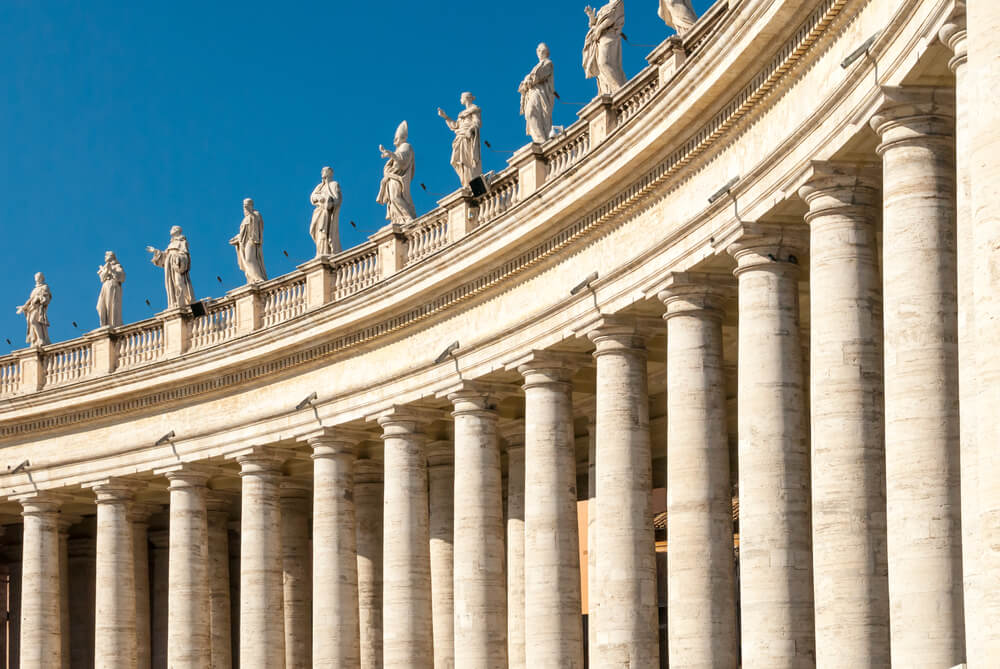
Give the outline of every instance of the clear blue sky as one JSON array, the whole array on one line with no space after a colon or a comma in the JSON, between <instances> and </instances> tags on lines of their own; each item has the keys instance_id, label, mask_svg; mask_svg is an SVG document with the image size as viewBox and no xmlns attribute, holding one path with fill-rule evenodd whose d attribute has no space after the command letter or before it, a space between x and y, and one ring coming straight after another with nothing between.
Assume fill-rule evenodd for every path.
<instances>
[{"instance_id":1,"label":"clear blue sky","mask_svg":"<svg viewBox=\"0 0 1000 669\"><path fill-rule=\"evenodd\" d=\"M44 271L54 296L49 312L53 342L71 338L97 327L98 268L107 249L114 250L125 267L124 321L143 320L166 306L161 270L150 264L145 245L165 246L170 225L183 225L191 247L196 297L216 297L245 282L228 239L238 230L244 197L253 197L265 221L264 257L270 277L285 273L312 256L309 197L324 165L332 165L344 192L340 231L346 249L384 225L384 209L374 202L382 167L377 144L390 145L398 122L407 118L417 159L414 196L419 214L432 209L438 196L422 191L451 192L459 184L449 164L451 133L435 112L439 105L454 117L462 90L473 91L483 111L483 137L497 149L515 149L527 143L516 85L535 63L535 44L547 41L555 67L556 88L564 102L588 102L596 92L596 83L583 77L580 54L587 25L583 0L509 0L505 2L192 2L148 3L3 0L0 4L0 77L5 93L0 106L0 228L3 232L3 271L0 280L0 352L24 347L24 320L13 311L28 297L36 271ZM655 45L672 32L657 16L657 0L626 0L626 36L635 45ZM626 75L638 73L650 48L624 45ZM554 123L570 125L579 106L556 104ZM485 169L503 169L507 155L483 149ZM694 0L699 15L712 3Z\"/></svg>"}]
</instances>

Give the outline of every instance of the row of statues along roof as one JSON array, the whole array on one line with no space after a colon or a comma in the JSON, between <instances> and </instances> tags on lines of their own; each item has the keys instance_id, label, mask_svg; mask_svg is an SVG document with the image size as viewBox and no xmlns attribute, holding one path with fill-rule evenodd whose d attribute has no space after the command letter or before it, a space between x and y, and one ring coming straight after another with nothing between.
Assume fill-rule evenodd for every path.
<instances>
[{"instance_id":1,"label":"row of statues along roof","mask_svg":"<svg viewBox=\"0 0 1000 669\"><path fill-rule=\"evenodd\" d=\"M599 95L611 95L626 83L621 50L624 22L624 0L611 0L597 11L588 6L585 10L589 23L583 50L583 66L586 77L596 79ZM380 155L386 160L376 201L386 206L386 219L395 224L405 224L417 218L410 190L415 165L413 148L408 141L408 127L405 119L396 130L392 151L379 144ZM556 135L551 119L555 102L554 69L547 46L543 43L536 48L538 62L519 84L518 91L521 97L520 112L525 118L527 134L534 143L542 143ZM438 114L455 134L452 146L451 164L465 189L482 178L480 129L482 125L481 111L471 93L465 91L459 100L464 107L454 120L439 108ZM316 247L316 257L340 253L339 213L343 198L331 167L323 167L321 181L312 191L310 202L314 207L309 230ZM168 309L184 307L196 302L190 275L191 261L188 243L180 226L172 226L168 246L162 250L148 246L152 263L164 270ZM238 264L249 283L267 281L262 252L263 221L251 198L243 201L244 216L237 234L228 241L236 250ZM113 251L106 251L104 264L97 271L101 285L97 307L101 328L122 326L122 287L126 273ZM35 276L35 286L26 302L16 309L27 321L26 342L31 346L49 345L47 309L53 295L40 271ZM695 23L696 16L689 0L659 0L659 16L681 35Z\"/></svg>"}]
</instances>

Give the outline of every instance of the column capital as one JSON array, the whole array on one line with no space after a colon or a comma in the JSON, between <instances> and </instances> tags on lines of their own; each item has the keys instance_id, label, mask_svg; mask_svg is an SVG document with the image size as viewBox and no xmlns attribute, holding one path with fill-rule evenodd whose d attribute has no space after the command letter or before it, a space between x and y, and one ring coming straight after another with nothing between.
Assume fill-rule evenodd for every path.
<instances>
[{"instance_id":1,"label":"column capital","mask_svg":"<svg viewBox=\"0 0 1000 669\"><path fill-rule=\"evenodd\" d=\"M209 479L219 472L216 468L199 463L182 462L160 468L154 469L154 475L164 476L168 480L170 489L186 487L206 487Z\"/></svg>"},{"instance_id":2,"label":"column capital","mask_svg":"<svg viewBox=\"0 0 1000 669\"><path fill-rule=\"evenodd\" d=\"M226 514L227 518L231 512L235 502L238 502L239 494L234 492L209 489L206 495L206 508L209 513L215 513Z\"/></svg>"},{"instance_id":3,"label":"column capital","mask_svg":"<svg viewBox=\"0 0 1000 669\"><path fill-rule=\"evenodd\" d=\"M447 414L443 411L438 409L430 409L405 405L394 405L366 419L370 421L375 420L383 429L382 439L411 434L416 435L422 435L425 427L432 422L446 418Z\"/></svg>"},{"instance_id":4,"label":"column capital","mask_svg":"<svg viewBox=\"0 0 1000 669\"><path fill-rule=\"evenodd\" d=\"M812 161L810 168L811 174L806 182L798 190L798 194L810 208L804 219L808 224L817 216L830 213L846 213L850 210L856 210L867 215L880 206L881 167L876 163L856 163L825 161Z\"/></svg>"},{"instance_id":5,"label":"column capital","mask_svg":"<svg viewBox=\"0 0 1000 669\"><path fill-rule=\"evenodd\" d=\"M446 440L437 440L430 442L427 446L427 455L428 467L434 468L439 467L450 467L454 465L454 446L453 442Z\"/></svg>"},{"instance_id":6,"label":"column capital","mask_svg":"<svg viewBox=\"0 0 1000 669\"><path fill-rule=\"evenodd\" d=\"M471 401L478 401L474 398L482 398L482 401L488 404L495 404L507 397L520 393L520 387L514 384L494 382L483 380L461 380L450 384L435 391L435 397L449 399L454 404L467 398Z\"/></svg>"},{"instance_id":7,"label":"column capital","mask_svg":"<svg viewBox=\"0 0 1000 669\"><path fill-rule=\"evenodd\" d=\"M800 272L799 262L808 248L808 238L805 226L774 223L751 223L743 226L740 237L728 245L727 251L737 261L736 276L748 269L765 269L776 272Z\"/></svg>"},{"instance_id":8,"label":"column capital","mask_svg":"<svg viewBox=\"0 0 1000 669\"><path fill-rule=\"evenodd\" d=\"M577 368L594 365L592 356L586 353L547 351L549 350L532 350L505 363L505 369L518 371L525 378L524 389L545 383L557 383L568 384Z\"/></svg>"},{"instance_id":9,"label":"column capital","mask_svg":"<svg viewBox=\"0 0 1000 669\"><path fill-rule=\"evenodd\" d=\"M525 443L525 423L523 419L513 419L515 420L504 421L498 424L498 431L502 439L506 442L506 446L508 451L519 449L523 451Z\"/></svg>"},{"instance_id":10,"label":"column capital","mask_svg":"<svg viewBox=\"0 0 1000 669\"><path fill-rule=\"evenodd\" d=\"M382 483L383 479L383 470L381 461L365 458L356 460L354 474L355 485L362 484Z\"/></svg>"},{"instance_id":11,"label":"column capital","mask_svg":"<svg viewBox=\"0 0 1000 669\"><path fill-rule=\"evenodd\" d=\"M242 466L239 475L270 473L280 473L284 462L296 457L296 453L290 449L279 448L255 445L225 456L227 460L234 460Z\"/></svg>"},{"instance_id":12,"label":"column capital","mask_svg":"<svg viewBox=\"0 0 1000 669\"><path fill-rule=\"evenodd\" d=\"M645 340L650 336L662 331L662 325L658 319L639 316L631 316L623 314L600 316L586 325L578 334L583 334L596 346L595 357L604 352L627 349L637 352L645 352Z\"/></svg>"},{"instance_id":13,"label":"column capital","mask_svg":"<svg viewBox=\"0 0 1000 669\"><path fill-rule=\"evenodd\" d=\"M82 516L74 514L67 514L61 512L58 519L59 530L60 534L68 535L70 527L78 523L82 520Z\"/></svg>"},{"instance_id":14,"label":"column capital","mask_svg":"<svg viewBox=\"0 0 1000 669\"><path fill-rule=\"evenodd\" d=\"M162 511L162 505L151 503L134 503L129 512L129 520L135 524L143 524L148 523L149 517L154 514Z\"/></svg>"},{"instance_id":15,"label":"column capital","mask_svg":"<svg viewBox=\"0 0 1000 669\"><path fill-rule=\"evenodd\" d=\"M302 499L304 500L312 498L312 487L309 479L298 477L283 477L280 482L279 487L279 495L282 500Z\"/></svg>"},{"instance_id":16,"label":"column capital","mask_svg":"<svg viewBox=\"0 0 1000 669\"><path fill-rule=\"evenodd\" d=\"M132 502L137 491L145 487L144 483L134 480L117 477L111 477L83 484L84 488L92 489L96 496L96 504Z\"/></svg>"},{"instance_id":17,"label":"column capital","mask_svg":"<svg viewBox=\"0 0 1000 669\"><path fill-rule=\"evenodd\" d=\"M19 502L22 507L22 515L35 515L49 513L57 514L61 506L72 499L71 496L50 491L33 491L10 496L8 499Z\"/></svg>"},{"instance_id":18,"label":"column capital","mask_svg":"<svg viewBox=\"0 0 1000 669\"><path fill-rule=\"evenodd\" d=\"M666 311L663 316L664 320L680 315L709 318L721 321L725 315L725 303L735 298L735 287L723 282L724 277L707 273L683 272L674 272L669 275L657 296L666 307Z\"/></svg>"},{"instance_id":19,"label":"column capital","mask_svg":"<svg viewBox=\"0 0 1000 669\"><path fill-rule=\"evenodd\" d=\"M325 427L299 437L298 441L307 443L312 449L311 458L330 457L345 455L356 456L359 444L364 441L378 438L364 430L333 426Z\"/></svg>"},{"instance_id":20,"label":"column capital","mask_svg":"<svg viewBox=\"0 0 1000 669\"><path fill-rule=\"evenodd\" d=\"M942 43L952 51L953 55L948 64L953 73L967 63L967 38L966 5L965 0L956 0L954 10L948 21L938 32L938 36Z\"/></svg>"},{"instance_id":21,"label":"column capital","mask_svg":"<svg viewBox=\"0 0 1000 669\"><path fill-rule=\"evenodd\" d=\"M916 143L921 144L937 141L951 141L954 135L955 113L954 91L950 88L936 87L921 87L881 86L882 102L869 122L882 141L875 151L880 155L893 146Z\"/></svg>"}]
</instances>

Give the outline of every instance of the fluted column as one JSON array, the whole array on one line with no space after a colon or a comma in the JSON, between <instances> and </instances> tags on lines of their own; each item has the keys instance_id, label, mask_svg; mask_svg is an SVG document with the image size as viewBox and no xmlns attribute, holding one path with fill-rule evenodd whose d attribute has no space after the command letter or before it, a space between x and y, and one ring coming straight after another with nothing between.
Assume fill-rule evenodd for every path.
<instances>
[{"instance_id":1,"label":"fluted column","mask_svg":"<svg viewBox=\"0 0 1000 669\"><path fill-rule=\"evenodd\" d=\"M136 609L135 619L136 623L137 669L151 669L152 664L151 653L151 622L148 535L148 520L155 507L149 505L135 504L132 509L130 518L132 525L134 574Z\"/></svg>"},{"instance_id":2,"label":"fluted column","mask_svg":"<svg viewBox=\"0 0 1000 669\"><path fill-rule=\"evenodd\" d=\"M211 637L209 593L208 522L206 500L209 471L194 465L185 464L158 471L168 479L170 496L169 545L169 576L167 650L167 662L169 669L209 669L211 661Z\"/></svg>"},{"instance_id":3,"label":"fluted column","mask_svg":"<svg viewBox=\"0 0 1000 669\"><path fill-rule=\"evenodd\" d=\"M331 428L309 436L308 442L312 449L313 469L313 666L317 669L357 669L360 665L360 649L358 579L358 555L356 545L354 471L357 447L364 435Z\"/></svg>"},{"instance_id":4,"label":"fluted column","mask_svg":"<svg viewBox=\"0 0 1000 669\"><path fill-rule=\"evenodd\" d=\"M877 263L876 227L880 200L878 169L867 166L816 162L810 180L798 192L810 207L806 219L810 229L810 289L813 553L817 667L889 667L889 621L886 546L883 419L881 286Z\"/></svg>"},{"instance_id":5,"label":"fluted column","mask_svg":"<svg viewBox=\"0 0 1000 669\"><path fill-rule=\"evenodd\" d=\"M383 431L384 469L383 566L383 644L384 666L394 669L427 669L433 662L430 549L427 465L421 416L403 407L391 410L377 419Z\"/></svg>"},{"instance_id":6,"label":"fluted column","mask_svg":"<svg viewBox=\"0 0 1000 669\"><path fill-rule=\"evenodd\" d=\"M508 466L506 510L507 624L507 649L509 669L525 669L525 612L524 589L525 585L524 562L524 485L525 479L524 424L522 419L504 426L503 431L508 460Z\"/></svg>"},{"instance_id":7,"label":"fluted column","mask_svg":"<svg viewBox=\"0 0 1000 669\"><path fill-rule=\"evenodd\" d=\"M107 479L92 486L97 498L96 573L95 620L95 669L117 669L136 666L137 662L133 541L130 514L136 483L121 479Z\"/></svg>"},{"instance_id":8,"label":"fluted column","mask_svg":"<svg viewBox=\"0 0 1000 669\"><path fill-rule=\"evenodd\" d=\"M600 546L597 556L597 578L600 595L599 616L596 622L596 649L595 666L654 666L659 662L655 553L651 507L652 480L645 342L634 322L626 318L607 317L588 336L595 346L596 372L596 424L597 530Z\"/></svg>"},{"instance_id":9,"label":"fluted column","mask_svg":"<svg viewBox=\"0 0 1000 669\"><path fill-rule=\"evenodd\" d=\"M210 652L212 669L232 669L232 631L230 589L229 512L230 502L224 495L210 490L206 502L208 520L207 541L208 545L209 583Z\"/></svg>"},{"instance_id":10,"label":"fluted column","mask_svg":"<svg viewBox=\"0 0 1000 669\"><path fill-rule=\"evenodd\" d=\"M455 665L459 667L506 667L506 601L504 563L504 537L501 463L497 427L497 396L490 388L472 383L466 383L447 394L454 407L454 620Z\"/></svg>"},{"instance_id":11,"label":"fluted column","mask_svg":"<svg viewBox=\"0 0 1000 669\"><path fill-rule=\"evenodd\" d=\"M748 669L795 669L814 666L813 588L809 488L809 455L805 437L802 354L798 299L799 259L806 244L800 232L762 224L729 249L737 261L739 317L738 408L740 524L740 591L742 639L742 666Z\"/></svg>"},{"instance_id":12,"label":"fluted column","mask_svg":"<svg viewBox=\"0 0 1000 669\"><path fill-rule=\"evenodd\" d=\"M149 531L151 576L150 605L151 630L150 635L151 661L152 669L167 669L167 645L169 582L169 532L165 530Z\"/></svg>"},{"instance_id":13,"label":"fluted column","mask_svg":"<svg viewBox=\"0 0 1000 669\"><path fill-rule=\"evenodd\" d=\"M62 666L62 647L61 616L60 612L61 594L59 549L59 498L41 493L20 498L23 520L21 591L20 669L51 669Z\"/></svg>"},{"instance_id":14,"label":"fluted column","mask_svg":"<svg viewBox=\"0 0 1000 669\"><path fill-rule=\"evenodd\" d=\"M306 481L284 478L281 483L280 515L284 602L285 669L309 669L312 665L312 581L311 552L309 536L311 491Z\"/></svg>"},{"instance_id":15,"label":"fluted column","mask_svg":"<svg viewBox=\"0 0 1000 669\"><path fill-rule=\"evenodd\" d=\"M576 509L577 498L572 403L571 368L562 360L543 353L537 353L517 368L524 378L525 407L525 619L526 666L532 669L581 669L583 652L579 555L579 538Z\"/></svg>"},{"instance_id":16,"label":"fluted column","mask_svg":"<svg viewBox=\"0 0 1000 669\"><path fill-rule=\"evenodd\" d=\"M672 668L735 669L738 659L730 468L722 335L723 305L728 289L702 275L675 274L659 296L666 306L667 342L667 470L668 610L678 613L668 618L669 663Z\"/></svg>"},{"instance_id":17,"label":"fluted column","mask_svg":"<svg viewBox=\"0 0 1000 669\"><path fill-rule=\"evenodd\" d=\"M382 563L383 534L382 529L383 499L383 481L381 461L363 458L355 462L354 489L356 532L360 654L360 665L362 669L382 669Z\"/></svg>"},{"instance_id":18,"label":"fluted column","mask_svg":"<svg viewBox=\"0 0 1000 669\"><path fill-rule=\"evenodd\" d=\"M965 661L962 599L955 214L954 98L951 90L883 88L884 105L870 122L883 141L877 149L883 160L883 247L883 264L886 478L892 665L912 667L950 667Z\"/></svg>"},{"instance_id":19,"label":"fluted column","mask_svg":"<svg viewBox=\"0 0 1000 669\"><path fill-rule=\"evenodd\" d=\"M262 667L285 667L285 645L280 504L281 465L286 455L273 449L254 447L235 456L240 466L242 496L240 566L240 649L239 666L243 669Z\"/></svg>"},{"instance_id":20,"label":"fluted column","mask_svg":"<svg viewBox=\"0 0 1000 669\"><path fill-rule=\"evenodd\" d=\"M427 458L429 493L429 526L434 668L452 669L455 665L454 622L454 467L452 443L448 441L435 441L427 445Z\"/></svg>"}]
</instances>

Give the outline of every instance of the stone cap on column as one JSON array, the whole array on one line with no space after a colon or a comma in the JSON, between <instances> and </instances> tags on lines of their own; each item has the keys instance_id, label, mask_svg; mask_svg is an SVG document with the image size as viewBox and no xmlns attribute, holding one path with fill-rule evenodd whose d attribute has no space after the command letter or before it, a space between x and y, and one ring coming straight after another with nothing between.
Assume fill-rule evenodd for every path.
<instances>
[{"instance_id":1,"label":"stone cap on column","mask_svg":"<svg viewBox=\"0 0 1000 669\"><path fill-rule=\"evenodd\" d=\"M799 272L808 250L808 228L798 220L794 223L774 222L747 222L735 229L724 242L727 251L738 262L734 274L738 276L742 270L753 268L768 268L774 271L785 270Z\"/></svg>"},{"instance_id":2,"label":"stone cap on column","mask_svg":"<svg viewBox=\"0 0 1000 669\"><path fill-rule=\"evenodd\" d=\"M153 470L154 475L165 477L170 483L170 487L193 486L206 486L209 479L219 473L219 468L198 462L180 462L168 466L157 468Z\"/></svg>"},{"instance_id":3,"label":"stone cap on column","mask_svg":"<svg viewBox=\"0 0 1000 669\"><path fill-rule=\"evenodd\" d=\"M367 483L381 483L383 480L383 463L379 460L364 458L355 461L354 476L355 485Z\"/></svg>"},{"instance_id":4,"label":"stone cap on column","mask_svg":"<svg viewBox=\"0 0 1000 669\"><path fill-rule=\"evenodd\" d=\"M570 326L578 337L587 337L596 347L593 357L607 351L622 350L645 351L645 343L648 338L662 333L663 325L658 318L642 315L615 314L611 315L593 314L591 318Z\"/></svg>"},{"instance_id":5,"label":"stone cap on column","mask_svg":"<svg viewBox=\"0 0 1000 669\"><path fill-rule=\"evenodd\" d=\"M134 480L121 477L109 477L82 484L83 488L93 490L97 498L97 503L130 501L134 500L135 493L147 486L144 482Z\"/></svg>"},{"instance_id":6,"label":"stone cap on column","mask_svg":"<svg viewBox=\"0 0 1000 669\"><path fill-rule=\"evenodd\" d=\"M347 454L356 455L358 446L361 442L377 438L377 436L366 430L334 426L322 427L297 437L297 441L308 444L312 449L312 458L321 457L328 457Z\"/></svg>"},{"instance_id":7,"label":"stone cap on column","mask_svg":"<svg viewBox=\"0 0 1000 669\"><path fill-rule=\"evenodd\" d=\"M852 209L863 209L865 214L881 206L880 190L882 173L880 164L875 162L819 161L811 161L804 184L797 189L798 194L811 209L804 217L807 223L814 219L818 214L846 212Z\"/></svg>"},{"instance_id":8,"label":"stone cap on column","mask_svg":"<svg viewBox=\"0 0 1000 669\"><path fill-rule=\"evenodd\" d=\"M881 100L869 123L882 140L876 150L879 155L892 146L907 142L950 141L954 135L955 113L955 99L954 88L948 87L909 86L881 86Z\"/></svg>"},{"instance_id":9,"label":"stone cap on column","mask_svg":"<svg viewBox=\"0 0 1000 669\"><path fill-rule=\"evenodd\" d=\"M436 440L428 443L426 453L428 467L452 467L454 464L454 445L452 441L448 440Z\"/></svg>"},{"instance_id":10,"label":"stone cap on column","mask_svg":"<svg viewBox=\"0 0 1000 669\"><path fill-rule=\"evenodd\" d=\"M656 296L667 308L662 318L666 320L675 314L698 315L722 320L729 309L735 311L736 306L737 290L731 275L708 272L672 272L667 274L663 282L658 286Z\"/></svg>"},{"instance_id":11,"label":"stone cap on column","mask_svg":"<svg viewBox=\"0 0 1000 669\"><path fill-rule=\"evenodd\" d=\"M209 489L206 495L206 508L209 513L225 514L228 516L239 502L240 496L238 492L226 490Z\"/></svg>"},{"instance_id":12,"label":"stone cap on column","mask_svg":"<svg viewBox=\"0 0 1000 669\"><path fill-rule=\"evenodd\" d=\"M519 449L523 450L525 443L525 423L523 418L517 419L501 421L498 425L498 433L506 444L507 450Z\"/></svg>"},{"instance_id":13,"label":"stone cap on column","mask_svg":"<svg viewBox=\"0 0 1000 669\"><path fill-rule=\"evenodd\" d=\"M954 55L950 60L948 64L952 72L956 72L958 68L967 63L967 31L966 0L955 0L953 11L947 22L938 32L938 36L942 43L952 51Z\"/></svg>"},{"instance_id":14,"label":"stone cap on column","mask_svg":"<svg viewBox=\"0 0 1000 669\"><path fill-rule=\"evenodd\" d=\"M484 380L460 380L435 390L435 398L446 398L453 403L455 409L452 413L453 417L459 412L476 411L484 411L495 412L497 404L505 398L520 394L520 387L514 384L488 381Z\"/></svg>"},{"instance_id":15,"label":"stone cap on column","mask_svg":"<svg viewBox=\"0 0 1000 669\"><path fill-rule=\"evenodd\" d=\"M382 439L392 436L410 433L417 434L422 434L427 425L436 421L446 419L450 416L446 411L434 408L420 407L409 405L393 405L378 412L366 416L366 422L377 422L383 429Z\"/></svg>"},{"instance_id":16,"label":"stone cap on column","mask_svg":"<svg viewBox=\"0 0 1000 669\"><path fill-rule=\"evenodd\" d=\"M61 506L66 503L71 502L75 499L71 495L47 490L33 490L8 496L7 500L19 502L22 507L22 515L33 513L58 513Z\"/></svg>"},{"instance_id":17,"label":"stone cap on column","mask_svg":"<svg viewBox=\"0 0 1000 669\"><path fill-rule=\"evenodd\" d=\"M546 377L553 383L568 383L577 369L594 365L592 356L588 353L541 350L536 349L518 355L503 362L504 368L508 370L516 370L524 377L539 375Z\"/></svg>"},{"instance_id":18,"label":"stone cap on column","mask_svg":"<svg viewBox=\"0 0 1000 669\"><path fill-rule=\"evenodd\" d=\"M279 486L279 494L282 499L309 499L312 495L312 480L305 477L297 477L286 476L281 479Z\"/></svg>"},{"instance_id":19,"label":"stone cap on column","mask_svg":"<svg viewBox=\"0 0 1000 669\"><path fill-rule=\"evenodd\" d=\"M299 457L298 453L292 449L260 445L254 445L225 455L226 460L234 460L241 465L240 476L251 473L262 473L267 472L280 473L282 466L286 461Z\"/></svg>"},{"instance_id":20,"label":"stone cap on column","mask_svg":"<svg viewBox=\"0 0 1000 669\"><path fill-rule=\"evenodd\" d=\"M147 523L151 516L162 511L164 507L160 504L147 502L135 502L129 510L129 520L134 523Z\"/></svg>"}]
</instances>

